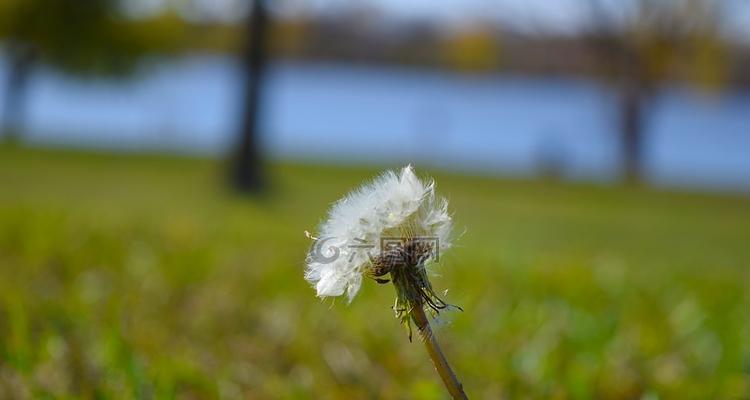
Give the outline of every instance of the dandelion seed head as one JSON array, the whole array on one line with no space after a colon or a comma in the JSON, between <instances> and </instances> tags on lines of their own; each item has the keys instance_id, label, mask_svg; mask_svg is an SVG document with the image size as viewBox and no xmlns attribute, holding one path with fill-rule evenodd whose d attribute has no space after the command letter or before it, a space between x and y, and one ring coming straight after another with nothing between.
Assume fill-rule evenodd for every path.
<instances>
[{"instance_id":1,"label":"dandelion seed head","mask_svg":"<svg viewBox=\"0 0 750 400\"><path fill-rule=\"evenodd\" d=\"M339 249L340 255L330 260L322 260L308 255L305 277L315 288L319 297L329 297L347 295L350 301L358 292L364 275L372 260L380 255L380 239L384 237L412 238L421 237L434 237L439 248L430 250L439 254L450 247L452 223L447 200L436 196L434 182L419 180L410 164L397 172L388 170L372 181L351 192L332 206L327 219L320 227L317 237L326 239L325 247ZM371 248L363 250L362 243L373 244Z\"/></svg>"}]
</instances>

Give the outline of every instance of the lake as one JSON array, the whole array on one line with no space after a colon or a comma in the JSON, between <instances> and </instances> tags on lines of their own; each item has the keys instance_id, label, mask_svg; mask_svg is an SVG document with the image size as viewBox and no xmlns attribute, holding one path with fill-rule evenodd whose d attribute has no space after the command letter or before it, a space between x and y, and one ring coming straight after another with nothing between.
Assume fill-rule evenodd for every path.
<instances>
[{"instance_id":1,"label":"lake","mask_svg":"<svg viewBox=\"0 0 750 400\"><path fill-rule=\"evenodd\" d=\"M590 81L561 78L530 78L500 75L472 76L436 71L323 64L275 63L269 73L262 124L264 146L275 158L375 163L408 162L438 168L528 177L554 165L569 179L607 181L618 176L619 155L614 94L606 87ZM26 140L34 143L77 145L126 150L161 150L219 155L232 144L239 120L241 72L236 64L229 58L197 56L144 66L135 76L119 79L80 79L41 67L35 74L28 101ZM674 87L660 93L649 110L645 168L648 181L661 185L750 192L750 93L708 95ZM8 66L0 56L0 73L4 78Z\"/></svg>"}]
</instances>

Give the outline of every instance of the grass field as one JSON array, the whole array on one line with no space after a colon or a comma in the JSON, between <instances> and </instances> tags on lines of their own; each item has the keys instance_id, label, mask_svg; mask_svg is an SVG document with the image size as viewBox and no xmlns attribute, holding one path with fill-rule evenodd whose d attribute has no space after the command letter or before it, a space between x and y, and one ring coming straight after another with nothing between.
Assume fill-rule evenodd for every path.
<instances>
[{"instance_id":1,"label":"grass field","mask_svg":"<svg viewBox=\"0 0 750 400\"><path fill-rule=\"evenodd\" d=\"M265 199L242 199L226 191L219 161L151 155L119 155L0 147L0 398L200 398L425 399L446 397L421 344L410 342L391 311L394 289L367 281L354 303L319 301L301 275L309 242L302 231L314 231L332 201L376 173L376 169L290 164L272 165L274 189ZM438 290L449 289L448 300L466 311L447 313L437 332L470 398L631 398L665 399L750 398L750 200L746 198L471 177L437 173L438 191L449 198L461 236L452 252L444 255L433 284Z\"/></svg>"}]
</instances>

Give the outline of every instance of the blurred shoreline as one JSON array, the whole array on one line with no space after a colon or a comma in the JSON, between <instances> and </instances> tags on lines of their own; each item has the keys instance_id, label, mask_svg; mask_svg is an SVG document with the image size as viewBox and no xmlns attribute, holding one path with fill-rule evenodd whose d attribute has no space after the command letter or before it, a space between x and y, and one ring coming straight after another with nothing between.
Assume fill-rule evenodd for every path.
<instances>
[{"instance_id":1,"label":"blurred shoreline","mask_svg":"<svg viewBox=\"0 0 750 400\"><path fill-rule=\"evenodd\" d=\"M467 185L484 185L491 182L516 185L524 187L569 187L573 190L611 191L642 192L679 197L735 200L743 202L750 198L750 191L733 188L709 188L675 184L669 185L660 185L648 183L645 185L623 186L614 180L551 180L543 176L511 174L506 171L490 171L478 169L462 168L460 166L448 167L419 162L413 164L429 176L434 174L459 180L464 180ZM0 156L12 159L54 160L75 160L86 163L101 162L135 166L143 163L148 164L175 163L182 165L210 166L218 172L226 165L224 158L218 155L170 149L148 148L119 148L69 143L36 143L6 144L0 143ZM385 169L398 168L403 166L403 162L382 160L363 160L284 156L272 154L267 164L273 169L271 176L290 168L332 173L357 171L365 176L372 176Z\"/></svg>"},{"instance_id":2,"label":"blurred shoreline","mask_svg":"<svg viewBox=\"0 0 750 400\"><path fill-rule=\"evenodd\" d=\"M568 78L534 78L504 75L468 75L436 71L426 73L408 68L351 66L342 64L277 62L270 69L266 90L268 101L262 121L263 143L272 158L356 162L416 162L442 169L531 177L555 170L561 179L610 181L618 178L619 154L615 123L615 97L612 90L591 80ZM63 145L115 150L155 150L220 156L231 146L239 119L241 70L231 57L193 56L152 64L130 78L83 80L45 68L37 69L29 96L28 126L23 141L37 145ZM745 110L750 109L750 92L709 95L676 87L660 91L648 116L645 167L649 184L709 190L750 192L750 159L744 156L750 147ZM0 57L0 73L5 73L5 62Z\"/></svg>"}]
</instances>

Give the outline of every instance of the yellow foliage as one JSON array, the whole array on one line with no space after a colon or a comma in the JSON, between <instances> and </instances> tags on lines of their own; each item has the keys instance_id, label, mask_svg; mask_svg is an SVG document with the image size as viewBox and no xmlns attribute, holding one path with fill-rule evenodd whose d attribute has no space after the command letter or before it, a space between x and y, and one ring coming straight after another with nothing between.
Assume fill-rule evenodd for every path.
<instances>
[{"instance_id":1,"label":"yellow foliage","mask_svg":"<svg viewBox=\"0 0 750 400\"><path fill-rule=\"evenodd\" d=\"M727 50L723 44L718 40L712 37L702 36L695 39L692 44L690 51L687 55L686 70L686 78L692 83L700 88L709 92L718 91L721 87L725 85L728 79L728 63Z\"/></svg>"},{"instance_id":2,"label":"yellow foliage","mask_svg":"<svg viewBox=\"0 0 750 400\"><path fill-rule=\"evenodd\" d=\"M448 67L462 71L475 72L482 72L491 70L497 66L498 62L499 49L493 35L485 30L472 30L457 33L449 37L443 41L441 51L444 61Z\"/></svg>"},{"instance_id":3,"label":"yellow foliage","mask_svg":"<svg viewBox=\"0 0 750 400\"><path fill-rule=\"evenodd\" d=\"M661 39L657 37L650 40L643 40L638 49L641 53L641 57L645 62L646 73L649 79L653 81L659 81L664 79L673 72L678 62L678 51L674 42L665 39Z\"/></svg>"},{"instance_id":4,"label":"yellow foliage","mask_svg":"<svg viewBox=\"0 0 750 400\"><path fill-rule=\"evenodd\" d=\"M273 24L271 38L272 42L271 47L284 55L290 55L299 54L305 46L309 29L307 21L303 20L291 20Z\"/></svg>"}]
</instances>

